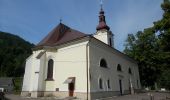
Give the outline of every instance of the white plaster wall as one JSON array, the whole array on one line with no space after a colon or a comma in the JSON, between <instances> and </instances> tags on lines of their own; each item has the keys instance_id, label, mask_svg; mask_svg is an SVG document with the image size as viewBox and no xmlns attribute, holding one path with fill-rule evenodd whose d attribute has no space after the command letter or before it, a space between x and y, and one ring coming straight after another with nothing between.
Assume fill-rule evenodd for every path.
<instances>
[{"instance_id":1,"label":"white plaster wall","mask_svg":"<svg viewBox=\"0 0 170 100\"><path fill-rule=\"evenodd\" d=\"M108 37L107 32L105 32L101 34L94 35L94 37L107 44L108 44Z\"/></svg>"},{"instance_id":2,"label":"white plaster wall","mask_svg":"<svg viewBox=\"0 0 170 100\"><path fill-rule=\"evenodd\" d=\"M39 50L37 51L33 51L33 54L28 58L27 58L25 67L25 71L23 83L22 91L38 91L43 89L39 88L41 89L37 88L39 87L39 80L41 80L39 76L41 76L38 74L42 74L40 75L44 74L40 72L40 67L41 69L40 64L41 66L40 61L41 60L36 58L38 54L42 51L44 50ZM43 83L40 83L40 87L41 85ZM37 72L39 73L34 73Z\"/></svg>"},{"instance_id":3,"label":"white plaster wall","mask_svg":"<svg viewBox=\"0 0 170 100\"><path fill-rule=\"evenodd\" d=\"M34 60L34 67L33 65L34 68L32 77L33 79L32 83L33 85L32 89L33 87L33 91L37 91L38 89L38 85L39 73L35 73L38 72L39 72L40 65L40 61L41 60L38 59Z\"/></svg>"},{"instance_id":4,"label":"white plaster wall","mask_svg":"<svg viewBox=\"0 0 170 100\"><path fill-rule=\"evenodd\" d=\"M31 57L27 59L25 72L22 91L56 91L56 88L59 88L59 91L68 91L68 84L64 84L64 81L69 77L74 77L76 78L75 85L75 92L86 92L87 88L87 81L86 74L87 76L86 69L86 48L87 42L82 42L68 46L67 45L63 47L55 49L56 50L49 50L47 49L44 55L39 59L36 58L39 53L45 50L41 50L33 51L33 53ZM49 59L53 59L54 63L53 72L53 77L54 81L46 81L47 75L47 67L48 61Z\"/></svg>"},{"instance_id":5,"label":"white plaster wall","mask_svg":"<svg viewBox=\"0 0 170 100\"><path fill-rule=\"evenodd\" d=\"M98 41L93 41L91 42L90 43L89 53L90 57L90 65L91 85L90 83L91 92L102 91L118 91L120 90L119 85L119 79L123 80L122 81L122 87L123 91L125 90L129 90L129 79L130 75L128 72L128 68L131 67L132 73L135 73L131 75L133 84L136 89L136 82L137 78L139 81L139 76L136 63L134 63L130 61L123 56L121 54L107 46ZM100 61L103 57L107 62L108 68L104 68L100 67ZM99 89L98 83L98 79L101 77L103 81L103 89ZM123 72L118 72L117 69L117 64L121 64ZM111 89L108 89L107 86L107 79L110 79L110 83Z\"/></svg>"},{"instance_id":6,"label":"white plaster wall","mask_svg":"<svg viewBox=\"0 0 170 100\"><path fill-rule=\"evenodd\" d=\"M134 78L136 79L135 84L135 86L136 84L135 89L141 89L141 85L139 73L139 67L137 66L135 67L133 67L135 71L134 75L135 77ZM137 82L138 79L138 84Z\"/></svg>"},{"instance_id":7,"label":"white plaster wall","mask_svg":"<svg viewBox=\"0 0 170 100\"><path fill-rule=\"evenodd\" d=\"M103 30L99 31L97 31L95 35L94 33L94 37L103 42L106 44L110 45L109 40L111 37L112 41L112 47L114 47L114 43L113 36L111 31Z\"/></svg>"},{"instance_id":8,"label":"white plaster wall","mask_svg":"<svg viewBox=\"0 0 170 100\"><path fill-rule=\"evenodd\" d=\"M26 59L25 70L25 72L23 82L22 91L29 91L31 86L31 79L30 81L31 77L32 63L32 56L34 55L32 55Z\"/></svg>"},{"instance_id":9,"label":"white plaster wall","mask_svg":"<svg viewBox=\"0 0 170 100\"><path fill-rule=\"evenodd\" d=\"M45 74L46 70L45 71L46 61L46 52L45 52L40 59L40 64L39 71L38 75L39 73L38 84L38 91L44 91L45 89L45 78L46 78Z\"/></svg>"},{"instance_id":10,"label":"white plaster wall","mask_svg":"<svg viewBox=\"0 0 170 100\"><path fill-rule=\"evenodd\" d=\"M54 63L53 72L53 77L54 81L43 81L45 82L43 86L44 86L44 91L56 91L56 88L59 88L59 91L68 91L68 84L64 84L64 81L69 77L74 77L76 78L75 85L75 92L86 92L87 88L86 89L87 84L86 71L86 46L87 42L82 42L84 43L80 43L73 45L67 46L60 48L57 49L52 51L47 50L46 53L46 62L44 68L45 69L44 76L46 80L47 74L47 67L48 61L49 59L53 59Z\"/></svg>"},{"instance_id":11,"label":"white plaster wall","mask_svg":"<svg viewBox=\"0 0 170 100\"><path fill-rule=\"evenodd\" d=\"M75 88L75 92L86 92L86 74L86 46L87 42L83 42L85 43L81 43L67 47L63 48L57 50L57 52L55 56L55 78L53 79L57 80L55 82L55 86L57 89L58 87L60 91L68 91L68 84L64 84L63 82L69 77L76 77Z\"/></svg>"}]
</instances>

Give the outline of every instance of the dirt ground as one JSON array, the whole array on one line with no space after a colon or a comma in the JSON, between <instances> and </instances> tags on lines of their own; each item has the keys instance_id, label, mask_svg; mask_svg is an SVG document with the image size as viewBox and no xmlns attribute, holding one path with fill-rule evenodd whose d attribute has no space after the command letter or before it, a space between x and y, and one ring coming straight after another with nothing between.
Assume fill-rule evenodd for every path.
<instances>
[{"instance_id":1,"label":"dirt ground","mask_svg":"<svg viewBox=\"0 0 170 100\"><path fill-rule=\"evenodd\" d=\"M100 100L170 100L170 93L165 93L153 92L150 92L146 93L142 93L138 94L130 95L117 96L113 97L100 99ZM26 97L22 97L18 95L11 94L7 94L4 96L8 99L6 100L70 100L68 99L61 99L54 97L48 97L34 98ZM79 99L73 99L76 100L81 100ZM152 94L152 99L151 98L150 94L151 96Z\"/></svg>"}]
</instances>

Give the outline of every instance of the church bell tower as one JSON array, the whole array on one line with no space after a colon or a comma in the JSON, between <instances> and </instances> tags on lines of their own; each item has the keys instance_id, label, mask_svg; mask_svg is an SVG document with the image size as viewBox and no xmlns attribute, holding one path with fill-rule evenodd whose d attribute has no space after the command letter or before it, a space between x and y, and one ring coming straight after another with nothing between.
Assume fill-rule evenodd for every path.
<instances>
[{"instance_id":1,"label":"church bell tower","mask_svg":"<svg viewBox=\"0 0 170 100\"><path fill-rule=\"evenodd\" d=\"M114 47L114 45L113 36L114 36L110 30L110 28L111 27L107 26L104 13L102 6L102 5L101 3L101 8L99 14L99 23L97 27L96 28L97 31L94 35L94 37L108 45L112 47Z\"/></svg>"}]
</instances>

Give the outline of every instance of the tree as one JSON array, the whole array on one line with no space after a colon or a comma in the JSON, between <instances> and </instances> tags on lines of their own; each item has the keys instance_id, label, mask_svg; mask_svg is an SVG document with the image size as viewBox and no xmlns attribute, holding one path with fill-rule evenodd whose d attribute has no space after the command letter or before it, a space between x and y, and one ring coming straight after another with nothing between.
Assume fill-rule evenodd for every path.
<instances>
[{"instance_id":1,"label":"tree","mask_svg":"<svg viewBox=\"0 0 170 100\"><path fill-rule=\"evenodd\" d=\"M18 77L20 77L22 76L24 72L24 68L25 60L31 53L32 52L31 49L34 45L29 43L29 42L26 41L19 37L18 36L3 32L0 32L0 76Z\"/></svg>"},{"instance_id":2,"label":"tree","mask_svg":"<svg viewBox=\"0 0 170 100\"><path fill-rule=\"evenodd\" d=\"M155 42L157 39L155 35L153 33L151 28L147 28L149 29L145 29L144 32L139 31L136 35L130 34L128 36L126 43L124 52L131 57L132 57L139 62L139 66L140 76L142 84L142 85L146 86L150 86L154 85L154 83L158 77L156 73L160 71L159 70L157 67L157 64L153 61L155 58L156 51L154 47L156 46L156 42Z\"/></svg>"},{"instance_id":3,"label":"tree","mask_svg":"<svg viewBox=\"0 0 170 100\"><path fill-rule=\"evenodd\" d=\"M160 78L158 79L159 85L162 87L166 87L164 88L170 89L170 1L168 0L164 0L164 3L161 4L162 10L164 11L163 18L160 20L156 22L154 22L154 26L153 27L157 33L159 33L158 37L159 41L158 39L159 51L159 60L161 63L162 72Z\"/></svg>"},{"instance_id":4,"label":"tree","mask_svg":"<svg viewBox=\"0 0 170 100\"><path fill-rule=\"evenodd\" d=\"M154 25L155 26L144 29L144 32L140 31L135 34L129 34L126 41L125 46L125 48L124 52L131 57L132 57L139 62L139 69L141 78L141 82L143 86L153 86L156 81L158 83L160 87L164 87L168 88L170 86L168 85L170 82L170 78L168 78L170 71L170 1L168 0L164 0L164 1L161 5L162 9L164 12L163 17L161 20L154 22Z\"/></svg>"}]
</instances>

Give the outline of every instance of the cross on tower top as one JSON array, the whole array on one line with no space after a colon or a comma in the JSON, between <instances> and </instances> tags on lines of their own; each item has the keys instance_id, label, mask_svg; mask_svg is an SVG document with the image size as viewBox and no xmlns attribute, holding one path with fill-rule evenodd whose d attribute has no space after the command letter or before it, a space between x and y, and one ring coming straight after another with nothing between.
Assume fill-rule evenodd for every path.
<instances>
[{"instance_id":1,"label":"cross on tower top","mask_svg":"<svg viewBox=\"0 0 170 100\"><path fill-rule=\"evenodd\" d=\"M103 0L100 0L100 4L102 10L103 7Z\"/></svg>"}]
</instances>

